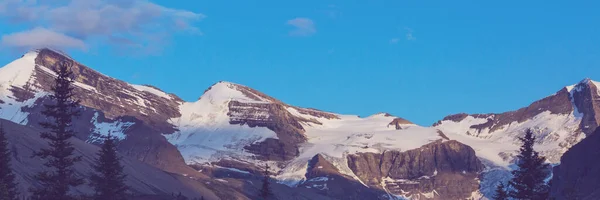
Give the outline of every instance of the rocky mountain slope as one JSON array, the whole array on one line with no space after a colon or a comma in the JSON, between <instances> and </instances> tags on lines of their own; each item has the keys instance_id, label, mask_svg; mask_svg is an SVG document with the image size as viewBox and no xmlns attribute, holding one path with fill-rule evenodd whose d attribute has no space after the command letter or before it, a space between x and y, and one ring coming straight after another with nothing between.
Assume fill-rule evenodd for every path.
<instances>
[{"instance_id":1,"label":"rocky mountain slope","mask_svg":"<svg viewBox=\"0 0 600 200\"><path fill-rule=\"evenodd\" d=\"M203 195L209 199L215 199L216 197L210 190L200 185L195 186L186 184L180 179L188 179L181 175L165 172L138 161L125 157L122 161L125 173L128 174L126 182L131 188L131 192L135 194L158 195L169 195L172 193L181 193L187 196L194 197L199 197ZM0 119L0 122L6 131L13 157L12 165L17 178L19 189L23 195L31 187L37 184L33 176L42 170L43 161L38 158L32 157L33 151L42 148L47 148L47 142L39 137L39 130ZM91 166L99 148L74 138L71 142L77 150L76 154L82 156L82 161L78 163L75 167L76 174L81 177L89 177L93 171ZM84 185L75 189L75 194L88 194L93 190L88 185Z\"/></svg>"},{"instance_id":2,"label":"rocky mountain slope","mask_svg":"<svg viewBox=\"0 0 600 200\"><path fill-rule=\"evenodd\" d=\"M460 141L474 148L477 154L489 168L484 172L480 190L488 196L492 193L498 181L507 181L510 177L508 171L513 168L514 156L520 144L517 138L523 135L525 130L530 128L535 131L536 141L535 149L548 159L549 163L556 165L560 163L561 156L570 148L588 136L592 134L600 122L597 116L600 101L598 97L600 93L598 87L600 83L586 79L577 84L563 88L556 93L533 103L526 107L513 111L495 114L462 114L450 115L437 122L432 126L442 131L449 137Z\"/></svg>"},{"instance_id":3,"label":"rocky mountain slope","mask_svg":"<svg viewBox=\"0 0 600 200\"><path fill-rule=\"evenodd\" d=\"M528 128L533 128L538 138L537 148L553 163L557 163L564 152L592 133L600 121L597 83L589 80L562 89L556 93L519 110L497 114L460 114L448 116L430 127L421 127L405 119L382 113L362 118L357 116L332 113L290 105L246 86L227 82L219 82L208 88L196 102L185 102L173 94L168 94L154 87L130 84L104 75L75 61L76 98L82 101L82 115L76 122L78 138L91 144L100 142L98 136L110 133L120 137L120 153L170 173L198 177L213 177L237 192L236 199L252 198L257 189L257 176L265 164L270 164L274 177L275 186L289 194L313 195L309 199L405 199L462 199L488 197L498 181L506 180L519 144L516 138ZM0 117L37 130L41 108L53 77L54 62L73 59L59 52L43 48L29 53L0 69ZM227 199L227 194L215 192L218 198Z\"/></svg>"}]
</instances>

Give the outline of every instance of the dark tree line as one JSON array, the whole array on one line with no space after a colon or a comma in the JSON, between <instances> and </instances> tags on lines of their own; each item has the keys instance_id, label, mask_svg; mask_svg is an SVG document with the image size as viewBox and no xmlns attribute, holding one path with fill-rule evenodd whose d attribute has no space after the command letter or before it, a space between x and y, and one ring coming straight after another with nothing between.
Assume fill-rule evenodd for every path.
<instances>
[{"instance_id":1,"label":"dark tree line","mask_svg":"<svg viewBox=\"0 0 600 200\"><path fill-rule=\"evenodd\" d=\"M0 200L18 200L17 184L15 180L15 176L12 170L10 162L11 160L11 152L9 148L9 144L6 137L6 133L2 124L0 124Z\"/></svg>"},{"instance_id":2,"label":"dark tree line","mask_svg":"<svg viewBox=\"0 0 600 200\"><path fill-rule=\"evenodd\" d=\"M517 157L517 163L518 168L512 171L513 178L508 183L508 187L501 183L496 189L496 192L493 198L497 200L505 200L509 198L523 200L544 200L549 199L549 191L550 187L545 180L550 176L549 165L545 161L545 157L539 155L539 153L533 149L535 142L535 136L533 136L533 131L527 130L524 136L518 139L523 143L520 149L520 153Z\"/></svg>"},{"instance_id":3,"label":"dark tree line","mask_svg":"<svg viewBox=\"0 0 600 200\"><path fill-rule=\"evenodd\" d=\"M204 200L204 197L196 198L198 197L194 198L189 198L181 194L181 192L176 195L174 194L171 195L175 198L172 199L177 200Z\"/></svg>"}]
</instances>

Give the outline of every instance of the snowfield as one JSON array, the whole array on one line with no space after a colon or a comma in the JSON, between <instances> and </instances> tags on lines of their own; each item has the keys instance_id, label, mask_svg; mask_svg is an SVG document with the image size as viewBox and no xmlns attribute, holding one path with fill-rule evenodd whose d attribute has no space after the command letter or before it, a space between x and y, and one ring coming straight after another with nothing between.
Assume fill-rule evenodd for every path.
<instances>
[{"instance_id":1,"label":"snowfield","mask_svg":"<svg viewBox=\"0 0 600 200\"><path fill-rule=\"evenodd\" d=\"M294 107L287 107L288 111L294 115L307 119L314 119L322 123L321 125L313 123L302 123L308 141L300 146L300 156L286 163L285 167L273 170L280 171L276 178L281 182L293 186L305 180L308 161L317 154L322 154L345 174L356 177L347 166L346 155L362 152L380 153L386 150L397 150L402 151L418 148L423 145L442 139L436 129L421 127L414 125L404 125L402 130L395 130L395 126L387 126L396 117L379 114L364 118L351 115L338 115L339 119L333 119L321 118L299 113ZM180 107L182 117L170 120L180 130L174 134L165 135L170 142L178 147L188 164L205 164L227 158L236 159L251 162L258 162L253 159L251 154L246 153L243 147L256 142L261 142L268 138L278 138L274 132L264 127L256 127L252 128L246 125L229 125L230 120L228 103L233 100L240 102L257 103L273 103L269 100L264 98L259 101L246 97L242 92L236 90L234 83L222 82L211 87L197 102L183 103ZM236 113L232 113L231 117L236 117Z\"/></svg>"}]
</instances>

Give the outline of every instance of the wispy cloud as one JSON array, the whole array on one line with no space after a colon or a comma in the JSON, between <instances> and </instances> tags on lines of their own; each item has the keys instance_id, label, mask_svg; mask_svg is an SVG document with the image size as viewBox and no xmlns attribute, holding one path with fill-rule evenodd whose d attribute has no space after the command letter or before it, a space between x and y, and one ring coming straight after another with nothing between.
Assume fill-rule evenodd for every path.
<instances>
[{"instance_id":1,"label":"wispy cloud","mask_svg":"<svg viewBox=\"0 0 600 200\"><path fill-rule=\"evenodd\" d=\"M27 50L32 48L36 48L49 47L59 49L69 49L73 48L81 50L86 50L86 44L82 40L65 35L61 33L56 32L43 28L34 28L34 29L26 31L9 34L2 36L1 41L2 46L10 47L22 51Z\"/></svg>"},{"instance_id":2,"label":"wispy cloud","mask_svg":"<svg viewBox=\"0 0 600 200\"><path fill-rule=\"evenodd\" d=\"M413 29L406 27L403 28L405 29L399 31L404 33L405 35L405 39L408 41L412 41L416 40L416 36L415 38ZM400 42L401 41L401 37L394 37L388 41L390 42L388 43L392 44L396 44Z\"/></svg>"},{"instance_id":3,"label":"wispy cloud","mask_svg":"<svg viewBox=\"0 0 600 200\"><path fill-rule=\"evenodd\" d=\"M290 20L289 21L288 19L287 24L292 26L295 28L289 32L290 37L291 36L309 36L315 34L316 32L315 24L314 23L311 19L307 18L295 18Z\"/></svg>"},{"instance_id":4,"label":"wispy cloud","mask_svg":"<svg viewBox=\"0 0 600 200\"><path fill-rule=\"evenodd\" d=\"M1 0L0 5L0 18L10 22L24 24L30 27L37 27L30 30L20 32L21 35L34 33L40 35L48 34L47 37L55 37L59 35L84 42L97 41L105 42L116 47L128 48L135 47L148 47L148 44L161 44L176 32L200 33L195 23L206 17L202 14L178 9L165 7L146 0L29 0ZM42 41L38 41L38 45L32 42L26 42L11 45L22 47L29 46L33 47L45 45ZM80 49L80 46L67 45L64 47Z\"/></svg>"},{"instance_id":5,"label":"wispy cloud","mask_svg":"<svg viewBox=\"0 0 600 200\"><path fill-rule=\"evenodd\" d=\"M331 4L327 6L327 7L324 11L325 14L329 17L334 19L340 17L342 13L339 10L337 5Z\"/></svg>"},{"instance_id":6,"label":"wispy cloud","mask_svg":"<svg viewBox=\"0 0 600 200\"><path fill-rule=\"evenodd\" d=\"M413 34L413 30L410 28L405 27L406 35L406 39L410 41L412 40L416 40L416 38Z\"/></svg>"}]
</instances>

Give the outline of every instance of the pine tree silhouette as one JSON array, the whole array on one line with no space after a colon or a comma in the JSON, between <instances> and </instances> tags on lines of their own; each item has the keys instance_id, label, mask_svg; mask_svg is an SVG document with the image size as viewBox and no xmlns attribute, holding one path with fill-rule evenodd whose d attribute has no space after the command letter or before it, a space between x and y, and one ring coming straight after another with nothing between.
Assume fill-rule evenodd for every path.
<instances>
[{"instance_id":1,"label":"pine tree silhouette","mask_svg":"<svg viewBox=\"0 0 600 200\"><path fill-rule=\"evenodd\" d=\"M179 193L176 197L176 200L187 200L189 199L185 196L181 194L181 192L179 192Z\"/></svg>"},{"instance_id":2,"label":"pine tree silhouette","mask_svg":"<svg viewBox=\"0 0 600 200\"><path fill-rule=\"evenodd\" d=\"M493 197L494 200L508 200L509 197L505 187L503 183L500 183L497 187L495 191L495 193Z\"/></svg>"},{"instance_id":3,"label":"pine tree silhouette","mask_svg":"<svg viewBox=\"0 0 600 200\"><path fill-rule=\"evenodd\" d=\"M32 200L70 200L75 199L75 196L69 194L70 188L83 184L83 180L77 177L73 168L73 164L81 160L81 156L74 156L74 147L69 141L75 134L71 128L72 124L72 118L78 116L79 101L73 101L73 80L71 80L72 73L70 70L72 63L67 61L60 61L58 64L57 76L51 90L50 103L44 105L44 109L42 113L49 121L40 123L40 125L49 131L41 133L41 138L49 140L49 148L43 149L33 155L46 160L45 166L47 170L37 174L35 177L39 182L41 186L30 190L33 194Z\"/></svg>"},{"instance_id":4,"label":"pine tree silhouette","mask_svg":"<svg viewBox=\"0 0 600 200\"><path fill-rule=\"evenodd\" d=\"M98 153L93 167L96 173L91 176L91 184L95 191L93 198L95 200L104 200L108 199L113 200L125 200L129 198L129 194L127 194L128 188L125 183L126 174L123 171L123 167L120 162L120 158L117 153L116 137L109 135L105 137L101 149Z\"/></svg>"},{"instance_id":5,"label":"pine tree silhouette","mask_svg":"<svg viewBox=\"0 0 600 200\"><path fill-rule=\"evenodd\" d=\"M549 176L549 165L544 162L545 158L539 155L539 153L533 149L535 138L531 130L527 130L525 136L521 138L519 138L523 143L520 149L520 153L517 157L518 159L517 163L518 169L512 171L513 177L509 184L512 190L509 193L510 197L522 200L542 200L548 198L549 186L545 183L545 179Z\"/></svg>"},{"instance_id":6,"label":"pine tree silhouette","mask_svg":"<svg viewBox=\"0 0 600 200\"><path fill-rule=\"evenodd\" d=\"M11 162L11 152L9 149L9 145L3 125L0 122L0 200L18 200L17 185L15 181L15 176L12 170L10 162Z\"/></svg>"},{"instance_id":7,"label":"pine tree silhouette","mask_svg":"<svg viewBox=\"0 0 600 200\"><path fill-rule=\"evenodd\" d=\"M270 177L269 167L267 163L265 166L265 169L263 173L263 178L262 187L260 191L260 197L265 200L270 199L273 197L273 194L270 187L270 181L269 183Z\"/></svg>"}]
</instances>

